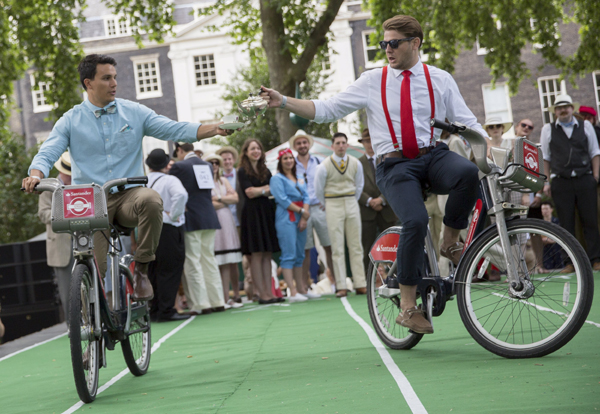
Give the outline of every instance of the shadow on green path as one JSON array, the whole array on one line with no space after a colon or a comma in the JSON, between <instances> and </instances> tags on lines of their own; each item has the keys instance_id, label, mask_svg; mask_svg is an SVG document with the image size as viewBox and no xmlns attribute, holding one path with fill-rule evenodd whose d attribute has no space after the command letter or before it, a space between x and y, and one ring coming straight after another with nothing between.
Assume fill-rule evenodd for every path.
<instances>
[{"instance_id":1,"label":"shadow on green path","mask_svg":"<svg viewBox=\"0 0 600 414\"><path fill-rule=\"evenodd\" d=\"M238 310L198 317L170 338L153 354L148 374L139 378L128 374L98 396L94 403L86 405L79 410L100 413L140 412L149 413L282 413L410 413L409 408L395 382L363 330L347 313L338 299L328 297L306 303L278 306L246 306ZM554 354L540 359L508 360L493 355L476 344L463 327L454 302L449 302L446 312L434 321L436 333L426 337L411 351L389 351L429 413L504 413L508 412L581 413L600 410L599 356L600 328L587 324L573 341ZM73 383L67 337L63 337L0 362L0 413L61 413L79 401ZM108 368L99 370L101 386L126 367L119 347L108 355ZM365 296L350 296L349 302L357 313L370 324ZM177 327L178 323L153 324L153 343ZM600 323L600 306L595 304L588 319Z\"/></svg>"}]
</instances>

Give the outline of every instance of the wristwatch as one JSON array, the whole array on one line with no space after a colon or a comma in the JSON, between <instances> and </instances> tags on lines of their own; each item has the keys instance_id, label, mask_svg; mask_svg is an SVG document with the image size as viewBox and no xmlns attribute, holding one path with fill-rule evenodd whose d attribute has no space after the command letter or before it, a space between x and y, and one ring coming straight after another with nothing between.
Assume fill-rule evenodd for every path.
<instances>
[{"instance_id":1,"label":"wristwatch","mask_svg":"<svg viewBox=\"0 0 600 414\"><path fill-rule=\"evenodd\" d=\"M219 203L220 202L222 202L222 198L220 195L218 198Z\"/></svg>"},{"instance_id":2,"label":"wristwatch","mask_svg":"<svg viewBox=\"0 0 600 414\"><path fill-rule=\"evenodd\" d=\"M305 211L302 207L300 210L300 214L303 215Z\"/></svg>"},{"instance_id":3,"label":"wristwatch","mask_svg":"<svg viewBox=\"0 0 600 414\"><path fill-rule=\"evenodd\" d=\"M282 95L282 102L280 106L281 109L285 108L287 103L287 96Z\"/></svg>"},{"instance_id":4,"label":"wristwatch","mask_svg":"<svg viewBox=\"0 0 600 414\"><path fill-rule=\"evenodd\" d=\"M262 193L263 197L265 195L265 191L263 188Z\"/></svg>"}]
</instances>

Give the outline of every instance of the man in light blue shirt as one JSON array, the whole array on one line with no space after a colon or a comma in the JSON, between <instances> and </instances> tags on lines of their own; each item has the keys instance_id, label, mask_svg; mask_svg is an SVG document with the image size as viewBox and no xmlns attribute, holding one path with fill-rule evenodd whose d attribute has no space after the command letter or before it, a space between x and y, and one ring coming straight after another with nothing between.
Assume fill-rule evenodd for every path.
<instances>
[{"instance_id":1,"label":"man in light blue shirt","mask_svg":"<svg viewBox=\"0 0 600 414\"><path fill-rule=\"evenodd\" d=\"M158 139L185 142L190 142L227 133L216 124L204 125L197 123L175 122L138 103L116 98L117 82L116 61L107 55L87 55L80 63L78 68L81 82L88 95L88 99L70 110L57 121L51 133L34 158L29 169L29 176L22 181L25 191L30 194L41 178L47 177L52 166L65 150L69 149L72 161L72 184L96 183L101 185L112 179L144 175L143 164L142 141L144 136L151 136ZM108 209L110 222L116 221L124 227L138 227L138 249L135 255L136 264L134 274L134 300L150 300L154 295L147 275L148 263L154 260L162 226L162 201L158 193L147 188L130 186L123 191L116 191L108 196ZM100 274L104 274L106 270L107 239L98 232L94 236L95 251Z\"/></svg>"}]
</instances>

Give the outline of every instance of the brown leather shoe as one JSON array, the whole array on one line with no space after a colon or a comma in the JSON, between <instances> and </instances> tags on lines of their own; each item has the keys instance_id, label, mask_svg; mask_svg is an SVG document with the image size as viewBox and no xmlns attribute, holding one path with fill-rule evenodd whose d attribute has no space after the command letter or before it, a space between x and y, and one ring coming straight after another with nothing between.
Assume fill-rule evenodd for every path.
<instances>
[{"instance_id":1,"label":"brown leather shoe","mask_svg":"<svg viewBox=\"0 0 600 414\"><path fill-rule=\"evenodd\" d=\"M133 300L138 301L145 301L150 300L154 297L153 290L152 286L148 278L148 263L142 263L136 262L134 270L133 279Z\"/></svg>"},{"instance_id":2,"label":"brown leather shoe","mask_svg":"<svg viewBox=\"0 0 600 414\"><path fill-rule=\"evenodd\" d=\"M419 308L415 307L416 308L408 309L400 313L396 319L396 323L409 329L416 333L427 334L433 334L433 328L429 321L424 317L425 312Z\"/></svg>"},{"instance_id":3,"label":"brown leather shoe","mask_svg":"<svg viewBox=\"0 0 600 414\"><path fill-rule=\"evenodd\" d=\"M348 292L347 289L341 289L336 292L336 297L340 298L342 297L346 297Z\"/></svg>"},{"instance_id":4,"label":"brown leather shoe","mask_svg":"<svg viewBox=\"0 0 600 414\"><path fill-rule=\"evenodd\" d=\"M363 288L356 288L356 295L364 295L368 292L367 291L366 287L361 287Z\"/></svg>"},{"instance_id":5,"label":"brown leather shoe","mask_svg":"<svg viewBox=\"0 0 600 414\"><path fill-rule=\"evenodd\" d=\"M455 242L455 243L449 246L448 248L444 249L440 247L440 254L450 260L454 265L458 265L464 247L464 243L459 242Z\"/></svg>"},{"instance_id":6,"label":"brown leather shoe","mask_svg":"<svg viewBox=\"0 0 600 414\"><path fill-rule=\"evenodd\" d=\"M573 265L571 264L567 264L561 271L560 273L565 274L570 273L574 273L575 271L575 269Z\"/></svg>"},{"instance_id":7,"label":"brown leather shoe","mask_svg":"<svg viewBox=\"0 0 600 414\"><path fill-rule=\"evenodd\" d=\"M593 271L600 271L600 262L596 262L594 264L593 262L592 268L593 266Z\"/></svg>"}]
</instances>

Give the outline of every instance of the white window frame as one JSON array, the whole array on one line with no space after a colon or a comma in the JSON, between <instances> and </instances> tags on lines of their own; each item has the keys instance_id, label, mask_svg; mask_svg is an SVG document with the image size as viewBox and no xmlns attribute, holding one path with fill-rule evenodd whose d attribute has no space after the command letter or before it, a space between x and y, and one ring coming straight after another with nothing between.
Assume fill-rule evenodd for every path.
<instances>
[{"instance_id":1,"label":"white window frame","mask_svg":"<svg viewBox=\"0 0 600 414\"><path fill-rule=\"evenodd\" d=\"M542 113L542 117L544 124L554 121L554 114L548 111L548 107L552 105L555 101L556 96L563 94L567 94L566 83L564 79L559 82L559 75L555 75L551 76L542 77L538 78L538 88L540 100L540 104ZM542 90L542 83L546 83L546 90L549 91L548 85L550 84L547 82L553 82L554 88L554 92L548 92L544 93ZM544 108L544 97L548 97L548 105ZM547 119L549 120L547 123Z\"/></svg>"},{"instance_id":2,"label":"white window frame","mask_svg":"<svg viewBox=\"0 0 600 414\"><path fill-rule=\"evenodd\" d=\"M484 109L486 120L490 115L489 108L486 107L485 92L486 88L493 89L491 90L498 89L504 89L505 93L506 104L507 112L507 119L503 119L504 122L513 122L512 108L511 103L509 89L508 84L504 82L499 82L494 85L490 83L482 84L482 93L484 105ZM506 133L507 131L503 131Z\"/></svg>"},{"instance_id":3,"label":"white window frame","mask_svg":"<svg viewBox=\"0 0 600 414\"><path fill-rule=\"evenodd\" d=\"M45 82L39 82L36 89L35 78L34 74L30 74L31 90L32 96L33 112L35 113L50 112L54 107L50 104L46 103L46 98L43 93L48 90L50 87L49 83ZM42 99L43 104L38 104L38 98Z\"/></svg>"},{"instance_id":4,"label":"white window frame","mask_svg":"<svg viewBox=\"0 0 600 414\"><path fill-rule=\"evenodd\" d=\"M105 33L106 37L112 38L117 37L130 36L131 32L130 19L119 15L112 15L104 18ZM110 35L109 30L109 21L114 21L115 29L115 33ZM125 28L120 27L123 22L125 24ZM124 18L124 22L120 20Z\"/></svg>"},{"instance_id":5,"label":"white window frame","mask_svg":"<svg viewBox=\"0 0 600 414\"><path fill-rule=\"evenodd\" d=\"M155 54L132 56L130 58L133 64L134 75L135 81L136 99L140 100L152 98L159 98L163 96L159 62L159 53ZM156 76L155 74L157 90L147 91L140 91L140 86L139 84L140 80L144 81L149 78L144 77L140 79L138 67L139 64L155 64ZM146 83L142 86L147 87ZM149 79L153 79L152 75Z\"/></svg>"},{"instance_id":6,"label":"white window frame","mask_svg":"<svg viewBox=\"0 0 600 414\"><path fill-rule=\"evenodd\" d=\"M368 50L377 50L377 46L370 46L367 42L367 36L375 32L375 30L366 30L361 32L361 35L363 46L365 65L366 69L376 68L385 66L385 60L380 60L373 62L369 60L368 55Z\"/></svg>"},{"instance_id":7,"label":"white window frame","mask_svg":"<svg viewBox=\"0 0 600 414\"><path fill-rule=\"evenodd\" d=\"M595 95L596 108L597 112L600 112L600 81L599 83L597 77L600 78L600 71L594 71L592 74L593 81L594 85Z\"/></svg>"},{"instance_id":8,"label":"white window frame","mask_svg":"<svg viewBox=\"0 0 600 414\"><path fill-rule=\"evenodd\" d=\"M218 85L219 82L216 73L217 73L216 66L216 61L214 53L204 53L206 54L196 55L193 56L194 72L194 76L195 84L196 88L209 87L214 85ZM204 56L208 57L212 56L213 68L207 68L206 70L202 69L196 69L196 58L200 58L199 59L198 63L201 64L201 58ZM198 74L205 71L209 72L208 78L210 82L206 84L203 82L204 78L203 76L199 78ZM198 84L198 80L202 80L202 84ZM210 72L214 72L214 75L210 74ZM214 79L214 82L210 81Z\"/></svg>"}]
</instances>

